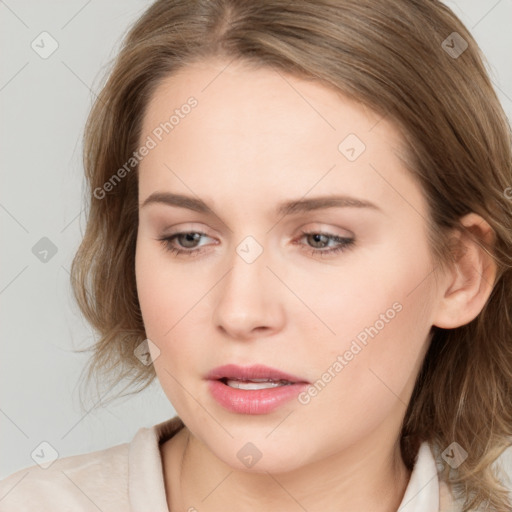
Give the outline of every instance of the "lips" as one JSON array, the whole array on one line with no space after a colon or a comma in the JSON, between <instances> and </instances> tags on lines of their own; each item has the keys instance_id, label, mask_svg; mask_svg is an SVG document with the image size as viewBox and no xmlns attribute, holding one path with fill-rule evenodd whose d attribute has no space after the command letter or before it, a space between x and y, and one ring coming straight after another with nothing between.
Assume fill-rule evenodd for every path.
<instances>
[{"instance_id":1,"label":"lips","mask_svg":"<svg viewBox=\"0 0 512 512\"><path fill-rule=\"evenodd\" d=\"M232 364L220 366L215 368L208 373L206 377L207 380L231 380L250 381L256 379L263 379L273 381L286 381L292 383L310 383L302 378L277 369L262 365L258 365L246 366L244 367Z\"/></svg>"},{"instance_id":2,"label":"lips","mask_svg":"<svg viewBox=\"0 0 512 512\"><path fill-rule=\"evenodd\" d=\"M250 415L268 414L290 402L308 387L309 383L302 378L277 369L261 365L254 365L245 367L229 364L212 369L206 377L210 394L221 406L232 413ZM272 381L272 384L265 386L260 381ZM255 381L260 383L255 385Z\"/></svg>"}]
</instances>

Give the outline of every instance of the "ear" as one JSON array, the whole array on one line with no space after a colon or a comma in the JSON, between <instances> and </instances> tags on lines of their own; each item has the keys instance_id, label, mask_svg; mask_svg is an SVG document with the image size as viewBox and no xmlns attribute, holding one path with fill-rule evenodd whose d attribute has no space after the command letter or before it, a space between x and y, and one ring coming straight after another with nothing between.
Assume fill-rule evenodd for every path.
<instances>
[{"instance_id":1,"label":"ear","mask_svg":"<svg viewBox=\"0 0 512 512\"><path fill-rule=\"evenodd\" d=\"M496 264L491 254L494 246L495 238L495 233L488 223L480 216L471 212L460 220L461 227L456 229L454 236L454 260L449 264L450 270L445 273L440 290L442 295L434 313L433 324L438 327L448 329L459 327L467 324L476 318L483 308L490 295L493 288L497 270Z\"/></svg>"}]
</instances>

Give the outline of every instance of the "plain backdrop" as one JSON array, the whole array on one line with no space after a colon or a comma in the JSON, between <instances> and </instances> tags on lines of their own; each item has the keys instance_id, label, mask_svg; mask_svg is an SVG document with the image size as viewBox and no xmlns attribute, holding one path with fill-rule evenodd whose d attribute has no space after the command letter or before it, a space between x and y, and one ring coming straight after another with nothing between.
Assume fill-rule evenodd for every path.
<instances>
[{"instance_id":1,"label":"plain backdrop","mask_svg":"<svg viewBox=\"0 0 512 512\"><path fill-rule=\"evenodd\" d=\"M61 457L97 450L129 441L139 428L156 424L173 416L175 412L157 382L140 394L103 407L92 403L84 413L78 403L78 379L85 365L87 354L77 354L72 351L89 345L93 339L92 331L81 318L72 297L69 282L69 270L85 224L82 200L84 182L81 161L81 139L86 118L106 66L115 55L122 37L130 25L151 4L146 0L0 0L0 44L3 51L0 60L0 156L1 182L0 195L1 249L0 283L1 342L0 369L0 478L35 463L30 454L44 441L50 443ZM508 116L512 119L512 0L452 0L446 2L470 29L489 61L492 80ZM44 59L40 54L51 50L58 45L55 51ZM41 261L40 250L46 250L46 261Z\"/></svg>"}]
</instances>

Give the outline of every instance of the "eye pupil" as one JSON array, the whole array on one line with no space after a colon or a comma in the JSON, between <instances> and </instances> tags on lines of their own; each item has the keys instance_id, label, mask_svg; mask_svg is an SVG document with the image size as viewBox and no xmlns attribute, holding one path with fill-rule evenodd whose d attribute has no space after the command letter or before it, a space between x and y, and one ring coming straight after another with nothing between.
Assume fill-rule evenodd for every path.
<instances>
[{"instance_id":1,"label":"eye pupil","mask_svg":"<svg viewBox=\"0 0 512 512\"><path fill-rule=\"evenodd\" d=\"M200 233L185 233L181 235L180 236L180 245L183 240L186 243L182 244L185 247L189 248L194 247L194 245L197 240L201 235ZM190 241L191 245L187 245Z\"/></svg>"},{"instance_id":2,"label":"eye pupil","mask_svg":"<svg viewBox=\"0 0 512 512\"><path fill-rule=\"evenodd\" d=\"M314 239L314 243L313 245L317 243L320 243L321 247L323 243L324 245L327 240L324 239L328 238L326 235L318 233L319 234L314 234L309 236ZM323 241L322 239L323 236Z\"/></svg>"}]
</instances>

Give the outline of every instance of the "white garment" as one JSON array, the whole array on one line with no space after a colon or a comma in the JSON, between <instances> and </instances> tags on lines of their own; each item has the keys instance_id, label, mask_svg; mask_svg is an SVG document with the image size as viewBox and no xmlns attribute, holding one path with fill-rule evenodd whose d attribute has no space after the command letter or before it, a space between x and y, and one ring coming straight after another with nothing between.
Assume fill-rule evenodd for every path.
<instances>
[{"instance_id":1,"label":"white garment","mask_svg":"<svg viewBox=\"0 0 512 512\"><path fill-rule=\"evenodd\" d=\"M43 469L37 465L20 470L0 481L0 512L168 512L159 444L171 437L183 427L181 419L177 416L150 428L141 428L130 443L121 444L99 451L57 459L49 468ZM398 512L459 512L461 507L452 499L446 483L439 481L436 464L430 446L424 442L420 447L414 468Z\"/></svg>"}]
</instances>

